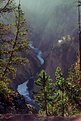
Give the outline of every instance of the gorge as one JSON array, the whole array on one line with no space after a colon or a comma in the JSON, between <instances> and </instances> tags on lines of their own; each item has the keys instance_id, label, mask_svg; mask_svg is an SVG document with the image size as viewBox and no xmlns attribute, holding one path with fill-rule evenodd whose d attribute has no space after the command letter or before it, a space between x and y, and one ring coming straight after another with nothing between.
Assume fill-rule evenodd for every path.
<instances>
[{"instance_id":1,"label":"gorge","mask_svg":"<svg viewBox=\"0 0 81 121\"><path fill-rule=\"evenodd\" d=\"M79 51L80 40L78 32L78 24L77 20L78 16L77 7L77 3L76 0L70 0L72 1L64 0L0 0L0 59L0 116L0 120L3 121L10 120L25 121L54 121L64 120L69 121L78 121L81 117L75 117L81 115L81 85L80 60ZM79 0L78 4L80 4Z\"/></svg>"},{"instance_id":2,"label":"gorge","mask_svg":"<svg viewBox=\"0 0 81 121\"><path fill-rule=\"evenodd\" d=\"M44 68L51 76L54 80L54 73L57 66L59 66L61 67L64 74L66 76L71 65L75 62L76 58L76 54L78 49L78 31L77 12L77 4L76 0L72 0L69 2L66 0L51 0L49 4L49 0L46 1L42 0L41 1L39 0L31 1L33 0L24 0L22 1L21 1L23 12L24 10L26 20L27 20L29 28L29 38L33 43L33 45L41 50L42 50L44 59L45 59L45 63ZM60 46L58 46L58 40L63 39L61 38L65 37L65 43ZM65 60L66 56L63 56L64 55L64 51L67 53L65 54L69 56L68 57L70 61L68 63L68 58L65 63L62 61ZM63 46L68 46L67 49L63 51ZM68 42L69 38L67 37L70 36L71 39L72 40ZM51 65L51 61L54 63L51 69ZM61 56L65 57L62 59L60 59ZM57 53L59 53L60 50L59 58L58 56ZM58 52L56 52L56 48L57 50ZM64 71L67 70L67 72ZM26 4L23 3L28 3ZM72 47L73 49L70 48ZM72 54L72 59L71 57ZM71 53L71 55L69 54ZM58 59L56 58L58 57ZM70 53L69 52L70 50Z\"/></svg>"},{"instance_id":3,"label":"gorge","mask_svg":"<svg viewBox=\"0 0 81 121\"><path fill-rule=\"evenodd\" d=\"M19 85L18 84L17 90L19 93L20 94L24 96L25 100L26 101L33 105L35 105L35 103L31 97L28 89L28 83L30 83L29 80L28 80L24 81L24 83ZM29 45L31 49L33 49L36 54L38 59L39 59L41 67L44 63L44 58L42 56L42 51L37 48L34 47L31 41ZM29 77L31 78L33 77ZM33 78L34 79L34 76ZM34 80L33 80L33 81L34 81Z\"/></svg>"},{"instance_id":4,"label":"gorge","mask_svg":"<svg viewBox=\"0 0 81 121\"><path fill-rule=\"evenodd\" d=\"M25 68L26 72L23 72L23 70L21 68L22 72L26 75L28 70L32 73L31 70L37 68L40 68L43 63L44 65L43 67L51 77L55 80L54 73L57 66L60 66L65 77L67 76L68 72L69 69L74 62L75 62L78 48L78 36L77 29L78 31L77 22L77 11L76 4L75 0L71 0L69 3L67 0L60 0L56 1L52 0L51 1L49 4L49 0L47 0L47 2L45 5L45 1L41 0L42 1L38 0L33 1L31 0L24 0L22 1L21 2L22 8L25 14L25 17L28 23L29 29L29 35L30 45L31 49L33 49L36 55L36 58L41 62L38 67L34 66L34 65L38 65L37 62L30 67L27 70L27 67ZM25 80L29 79L32 75L32 74L28 74L30 75L25 77L27 78L24 79L24 77L21 79L27 81ZM31 57L29 58L33 57L34 59L34 54L33 54L30 52L29 51ZM62 42L58 40L61 40L64 39L64 43L60 44ZM18 80L22 80L19 78L17 77ZM19 81L22 83L25 81ZM32 61L31 64L32 65L32 63L35 61ZM44 61L43 59L42 57L44 57ZM32 66L32 68L30 71L30 69ZM31 80L30 83L32 83ZM32 45L33 42L33 47ZM36 70L35 73L36 75ZM73 18L73 22L72 20ZM69 40L70 38L70 42ZM42 50L42 54L41 52Z\"/></svg>"}]
</instances>

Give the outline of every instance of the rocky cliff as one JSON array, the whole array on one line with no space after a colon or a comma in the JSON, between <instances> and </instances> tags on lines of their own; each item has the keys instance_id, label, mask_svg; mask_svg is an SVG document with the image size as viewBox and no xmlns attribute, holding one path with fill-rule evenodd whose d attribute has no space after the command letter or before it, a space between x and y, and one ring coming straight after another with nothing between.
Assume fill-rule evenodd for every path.
<instances>
[{"instance_id":1,"label":"rocky cliff","mask_svg":"<svg viewBox=\"0 0 81 121\"><path fill-rule=\"evenodd\" d=\"M24 10L26 18L27 18L28 22L28 23L31 27L29 29L29 34L30 38L33 42L35 46L36 46L44 51L49 51L52 46L52 45L56 46L57 41L61 36L68 35L73 35L76 30L78 29L77 22L78 15L77 14L77 4L76 0L72 0L68 2L68 0L51 0L49 3L49 0L46 1L42 0L34 1L30 0L24 0L20 3L22 3L22 9ZM27 2L27 4L24 3Z\"/></svg>"},{"instance_id":2,"label":"rocky cliff","mask_svg":"<svg viewBox=\"0 0 81 121\"><path fill-rule=\"evenodd\" d=\"M63 43L59 46L54 47L47 55L46 53L46 58L45 56L46 60L45 67L46 71L50 74L53 79L55 79L54 75L56 67L59 67L57 66L61 67L62 71L64 75L64 77L67 77L68 73L69 68L70 70L71 65L75 63L77 55L77 50L74 46L73 42L65 42L67 43ZM76 44L75 45L76 47Z\"/></svg>"},{"instance_id":3,"label":"rocky cliff","mask_svg":"<svg viewBox=\"0 0 81 121\"><path fill-rule=\"evenodd\" d=\"M25 16L27 19L29 26L29 38L33 43L35 47L39 48L43 51L43 55L45 60L44 68L51 76L54 80L54 72L57 66L59 66L61 67L65 77L67 76L68 70L75 61L76 60L76 56L78 45L78 35L77 28L78 30L77 21L77 5L75 1L76 0L72 0L68 2L67 0L62 0L64 1L59 0L57 1L51 0L50 4L49 1L50 0L47 0L47 4L44 3L46 2L42 0L37 2L36 0L34 2L30 0L24 0L22 1L21 2L23 11L25 12ZM28 79L38 71L40 67L40 63L37 57L36 58L36 53L33 53L35 52L31 50L31 51L23 53L29 58L30 63L23 66L19 66L17 70L16 81L14 79L13 87L16 87L17 83L19 84ZM60 45L62 37L63 37L64 41L66 41L66 37L65 39L64 36L68 36L68 40L70 39L72 40L68 42L64 42L64 43ZM28 2L27 3L27 4L24 3ZM37 5L38 7L35 6ZM59 44L58 42L59 39Z\"/></svg>"},{"instance_id":4,"label":"rocky cliff","mask_svg":"<svg viewBox=\"0 0 81 121\"><path fill-rule=\"evenodd\" d=\"M21 56L23 56L27 58L29 62L27 64L18 66L17 68L17 72L16 77L11 84L11 85L13 88L17 88L18 85L28 80L29 80L29 78L33 75L34 75L38 72L41 65L40 62L37 57L36 52L35 54L34 50L31 49L23 52L21 52Z\"/></svg>"},{"instance_id":5,"label":"rocky cliff","mask_svg":"<svg viewBox=\"0 0 81 121\"><path fill-rule=\"evenodd\" d=\"M45 60L45 69L51 76L54 80L54 72L56 67L59 66L61 67L65 77L67 76L68 70L72 64L76 61L76 56L78 45L78 35L77 16L78 18L77 11L77 2L74 0L69 1L69 2L66 0L51 0L49 4L49 0L45 1L42 0L37 2L36 0L34 2L30 0L23 0L22 3L23 3L22 8L24 11L30 26L31 26L29 29L29 37L31 41L33 41L34 46L40 48L43 52L43 53ZM62 39L62 36L65 42L66 38L64 38L64 36L68 36L72 41L66 42L60 46L58 44L58 40ZM27 5L24 4L24 1L28 2L27 3ZM34 7L37 5L39 7ZM60 45L60 40L59 43Z\"/></svg>"}]
</instances>

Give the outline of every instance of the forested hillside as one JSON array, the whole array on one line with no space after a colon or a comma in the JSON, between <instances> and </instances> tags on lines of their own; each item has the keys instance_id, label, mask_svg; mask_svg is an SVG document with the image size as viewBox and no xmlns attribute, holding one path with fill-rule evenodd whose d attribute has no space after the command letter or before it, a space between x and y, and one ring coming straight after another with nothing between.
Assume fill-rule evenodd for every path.
<instances>
[{"instance_id":1,"label":"forested hillside","mask_svg":"<svg viewBox=\"0 0 81 121\"><path fill-rule=\"evenodd\" d=\"M54 120L59 121L59 120L74 121L79 121L81 117L73 118L71 117L81 116L81 85L80 54L79 45L78 24L77 2L73 0L72 1L62 0L49 0L45 1L41 0L26 0L21 1L11 0L0 0L0 120L7 121L5 120L24 121L29 121L33 120L44 121Z\"/></svg>"},{"instance_id":2,"label":"forested hillside","mask_svg":"<svg viewBox=\"0 0 81 121\"><path fill-rule=\"evenodd\" d=\"M51 49L52 45L55 47L59 38L60 40L62 36L70 35L74 35L73 34L76 30L78 28L77 21L77 3L75 0L72 0L68 2L67 0L56 0L58 1L51 0L50 4L49 1L50 0L45 1L41 0L36 1L38 0L31 1L33 0L23 0L25 1L21 1L22 5L22 8L25 12L25 17L26 15L28 22L29 20L30 28L29 28L31 36L29 37L32 37L32 41L34 41L36 47L36 45L41 48L41 49L45 51L46 50ZM27 4L24 3L27 1ZM46 45L48 46L45 46Z\"/></svg>"},{"instance_id":3,"label":"forested hillside","mask_svg":"<svg viewBox=\"0 0 81 121\"><path fill-rule=\"evenodd\" d=\"M22 8L25 13L25 16L28 22L29 28L29 38L33 43L35 47L37 47L42 50L43 54L43 57L45 61L44 69L50 74L53 79L55 78L53 74L55 70L56 67L59 66L61 67L65 77L67 76L68 70L75 61L78 47L78 17L77 2L76 0L72 0L68 2L67 0L61 0L55 1L57 0L51 0L50 4L49 1L50 0L45 1L41 0L36 1L38 0L31 1L33 0L27 0L27 4L25 4L26 0L22 1L21 0L22 6ZM51 62L53 68L51 68ZM59 40L64 40L60 42L59 41ZM68 57L69 59L71 61L68 61ZM66 64L64 63L66 60ZM66 55L65 53L66 50ZM60 54L57 54L58 53Z\"/></svg>"}]
</instances>

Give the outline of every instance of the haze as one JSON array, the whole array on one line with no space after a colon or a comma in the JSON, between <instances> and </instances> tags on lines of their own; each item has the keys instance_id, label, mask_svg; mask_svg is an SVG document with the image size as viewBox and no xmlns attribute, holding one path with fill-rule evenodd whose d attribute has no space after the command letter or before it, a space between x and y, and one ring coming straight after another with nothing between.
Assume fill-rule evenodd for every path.
<instances>
[{"instance_id":1,"label":"haze","mask_svg":"<svg viewBox=\"0 0 81 121\"><path fill-rule=\"evenodd\" d=\"M75 30L77 27L78 26L77 21L77 7L76 0L69 0L71 1L65 0L21 0L21 2L22 8L25 13L25 16L27 20L30 27L29 28L30 34L30 38L34 43L35 45L40 47L43 48L42 46L46 44L46 43L48 44L50 43L56 45L57 40L61 38L63 36L70 34L72 35ZM17 0L16 0L17 2L19 1Z\"/></svg>"}]
</instances>

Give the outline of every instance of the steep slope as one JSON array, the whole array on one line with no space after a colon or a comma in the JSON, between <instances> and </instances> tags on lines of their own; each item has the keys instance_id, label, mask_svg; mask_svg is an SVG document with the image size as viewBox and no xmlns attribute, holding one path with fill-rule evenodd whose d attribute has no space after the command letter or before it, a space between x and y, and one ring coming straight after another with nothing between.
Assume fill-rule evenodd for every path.
<instances>
[{"instance_id":1,"label":"steep slope","mask_svg":"<svg viewBox=\"0 0 81 121\"><path fill-rule=\"evenodd\" d=\"M30 50L25 51L21 53L21 57L22 56L26 57L29 61L30 62L24 65L21 65L17 67L17 72L16 77L11 84L12 87L15 88L20 84L28 80L31 76L36 74L39 70L41 65L40 62L37 57L36 52L35 54L34 50L30 49Z\"/></svg>"},{"instance_id":2,"label":"steep slope","mask_svg":"<svg viewBox=\"0 0 81 121\"><path fill-rule=\"evenodd\" d=\"M34 46L38 47L39 48L43 51L43 53L45 60L45 68L50 75L54 78L54 71L57 65L61 67L63 71L65 76L66 76L69 68L70 68L71 64L73 64L76 59L76 55L78 46L78 26L77 22L78 18L77 11L77 4L76 0L72 0L68 2L68 0L51 0L49 3L49 0L43 1L45 0L34 0L36 1L28 0L23 0L22 3L22 9L24 10L26 18L27 18L29 26L29 38L32 42L33 41ZM62 46L58 47L58 40L59 40L64 36L68 36L68 35L72 38L72 42L70 41L68 45L67 44L67 43ZM27 4L24 3L26 2ZM67 45L67 47L65 46ZM59 56L58 54L59 52ZM67 49L64 49L65 48Z\"/></svg>"},{"instance_id":3,"label":"steep slope","mask_svg":"<svg viewBox=\"0 0 81 121\"><path fill-rule=\"evenodd\" d=\"M68 2L68 0L51 0L49 3L49 0L34 0L36 1L28 0L23 0L22 3L22 9L24 10L26 18L27 18L29 26L30 26L29 31L30 38L34 43L34 45L40 48L44 51L50 50L50 49L52 45L56 46L57 41L61 36L68 35L68 34L73 35L76 29L78 28L77 23L77 2L74 0L72 0ZM27 4L24 3L26 2Z\"/></svg>"},{"instance_id":4,"label":"steep slope","mask_svg":"<svg viewBox=\"0 0 81 121\"><path fill-rule=\"evenodd\" d=\"M52 49L46 56L46 60L45 67L46 71L50 74L53 79L55 79L54 75L56 67L60 66L64 75L64 77L66 77L68 73L68 71L73 63L75 62L77 54L76 50L72 44L72 42L65 42L67 43L63 43L63 44Z\"/></svg>"},{"instance_id":5,"label":"steep slope","mask_svg":"<svg viewBox=\"0 0 81 121\"><path fill-rule=\"evenodd\" d=\"M23 0L22 2L21 0L22 8L25 13L25 18L26 16L29 27L29 38L33 43L35 47L39 48L43 51L43 55L45 60L45 67L44 67L51 76L53 79L54 77L54 72L56 67L59 66L61 67L64 74L66 78L66 76L71 65L72 64L74 63L76 59L76 55L78 46L78 36L77 13L77 4L76 0L72 0L68 2L68 0L51 0L49 3L49 0L34 0L36 1L28 0ZM29 58L30 62L28 65L18 67L17 75L16 79L19 85L22 81L23 82L30 78L30 76L34 75L39 69L40 64L34 52L30 51L29 50L29 53L23 53ZM63 36L67 36L68 34L72 39L67 45L67 43L60 46L58 46L58 40L62 39ZM13 82L15 82L13 85L14 87L16 86L16 81Z\"/></svg>"}]
</instances>

